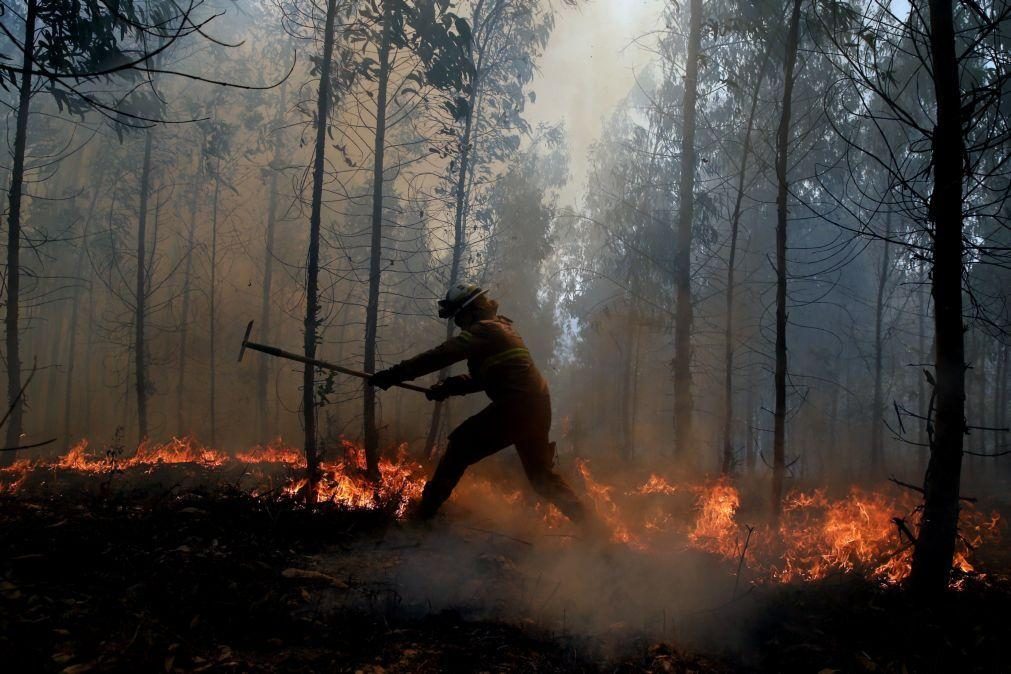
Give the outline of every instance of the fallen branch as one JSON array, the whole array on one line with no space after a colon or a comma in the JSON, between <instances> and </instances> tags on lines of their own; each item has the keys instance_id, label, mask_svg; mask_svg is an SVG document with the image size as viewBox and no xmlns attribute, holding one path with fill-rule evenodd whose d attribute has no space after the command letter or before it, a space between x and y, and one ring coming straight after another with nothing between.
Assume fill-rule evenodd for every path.
<instances>
[{"instance_id":1,"label":"fallen branch","mask_svg":"<svg viewBox=\"0 0 1011 674\"><path fill-rule=\"evenodd\" d=\"M44 446L55 442L57 438L50 438L50 439L43 441L26 445L21 445L10 447L6 447L0 448L0 452L17 451L30 449Z\"/></svg>"}]
</instances>

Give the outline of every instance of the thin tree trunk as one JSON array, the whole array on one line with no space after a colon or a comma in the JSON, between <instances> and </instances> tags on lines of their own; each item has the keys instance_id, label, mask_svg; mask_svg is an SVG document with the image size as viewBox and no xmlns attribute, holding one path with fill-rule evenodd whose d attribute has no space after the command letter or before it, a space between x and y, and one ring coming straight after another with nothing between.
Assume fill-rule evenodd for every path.
<instances>
[{"instance_id":1,"label":"thin tree trunk","mask_svg":"<svg viewBox=\"0 0 1011 674\"><path fill-rule=\"evenodd\" d=\"M220 175L221 161L218 157L215 164L214 188L212 202L209 295L209 376L210 442L212 447L217 447L217 411L216 388L217 373L216 368L216 334L217 326L216 303L217 255L218 213L220 189Z\"/></svg>"},{"instance_id":2,"label":"thin tree trunk","mask_svg":"<svg viewBox=\"0 0 1011 674\"><path fill-rule=\"evenodd\" d=\"M692 356L691 335L693 319L691 284L691 257L696 158L695 140L702 16L702 0L690 0L689 34L688 38L682 114L682 141L679 191L679 214L676 240L675 271L676 277L675 352L673 367L674 385L674 448L676 453L685 454L691 446L693 437L692 424L693 405L691 374L691 360Z\"/></svg>"},{"instance_id":3,"label":"thin tree trunk","mask_svg":"<svg viewBox=\"0 0 1011 674\"><path fill-rule=\"evenodd\" d=\"M634 450L634 399L633 390L635 383L635 347L637 322L637 315L634 302L629 305L629 314L626 326L623 353L621 396L622 406L622 421L621 426L623 431L621 456L625 459L632 458Z\"/></svg>"},{"instance_id":4,"label":"thin tree trunk","mask_svg":"<svg viewBox=\"0 0 1011 674\"><path fill-rule=\"evenodd\" d=\"M63 432L64 442L64 450L68 449L73 442L71 431L73 416L73 390L76 365L76 356L78 321L80 306L80 288L76 288L71 298L71 313L68 334L66 379L65 377ZM89 227L97 206L98 199L104 183L104 174L101 174L96 185L83 226L82 235L73 274L75 281L82 278L88 243L87 239Z\"/></svg>"},{"instance_id":5,"label":"thin tree trunk","mask_svg":"<svg viewBox=\"0 0 1011 674\"><path fill-rule=\"evenodd\" d=\"M384 162L388 83L390 67L390 36L392 16L387 2L384 7L382 39L379 50L379 70L377 80L376 126L374 144L373 195L371 222L371 240L369 282L364 351L364 372L375 372L375 362L381 277L382 233L384 178ZM375 405L376 399L375 389L367 379L364 384L364 400L363 425L368 474L378 478L379 444Z\"/></svg>"},{"instance_id":6,"label":"thin tree trunk","mask_svg":"<svg viewBox=\"0 0 1011 674\"><path fill-rule=\"evenodd\" d=\"M20 281L20 254L21 210L29 116L33 79L31 73L33 66L37 9L37 0L28 0L26 5L22 69L20 82L13 157L9 194L6 283L7 287L7 303L5 319L5 334L8 377L7 388L10 413L7 423L5 447L14 447L20 444L23 422L24 398L18 399L22 386L19 335ZM16 452L3 452L3 459L12 463L16 458Z\"/></svg>"},{"instance_id":7,"label":"thin tree trunk","mask_svg":"<svg viewBox=\"0 0 1011 674\"><path fill-rule=\"evenodd\" d=\"M890 253L890 228L891 212L886 215L886 229L879 274L875 310L874 371L873 413L870 449L870 471L873 476L880 477L884 471L883 440L883 419L885 415L883 397L883 326L885 294L889 277Z\"/></svg>"},{"instance_id":8,"label":"thin tree trunk","mask_svg":"<svg viewBox=\"0 0 1011 674\"><path fill-rule=\"evenodd\" d=\"M286 93L286 84L282 84L275 131L273 159L268 182L268 208L266 220L263 285L261 298L260 327L263 341L271 343L271 305L276 219L278 200L278 172L274 167L280 162L283 149L282 122L285 109ZM258 442L267 442L267 432L268 385L270 374L270 358L260 358L259 363L256 398L258 421L257 438Z\"/></svg>"},{"instance_id":9,"label":"thin tree trunk","mask_svg":"<svg viewBox=\"0 0 1011 674\"><path fill-rule=\"evenodd\" d=\"M918 413L920 417L919 426L918 442L920 446L918 457L920 470L925 470L927 461L927 450L929 443L927 428L928 401L926 387L926 379L918 366L917 371L918 393ZM918 290L918 349L919 363L926 363L932 357L927 353L926 338L927 294L922 286ZM924 270L923 277L924 285L928 280L927 275Z\"/></svg>"},{"instance_id":10,"label":"thin tree trunk","mask_svg":"<svg viewBox=\"0 0 1011 674\"><path fill-rule=\"evenodd\" d=\"M933 138L934 187L931 202L931 219L934 224L932 290L934 303L935 343L935 415L930 457L924 480L924 506L918 538L914 550L910 583L914 589L923 593L940 593L947 587L957 534L963 438L965 431L965 360L962 316L963 218L962 214L964 141L962 134L961 103L955 41L952 0L929 0L930 36L933 80L937 109L937 117Z\"/></svg>"},{"instance_id":11,"label":"thin tree trunk","mask_svg":"<svg viewBox=\"0 0 1011 674\"><path fill-rule=\"evenodd\" d=\"M182 303L180 321L179 344L178 377L176 387L176 412L177 416L176 433L183 434L193 430L184 421L184 403L186 386L187 356L192 270L192 261L195 242L196 221L200 188L195 178L193 185L190 206L189 223L183 272Z\"/></svg>"},{"instance_id":12,"label":"thin tree trunk","mask_svg":"<svg viewBox=\"0 0 1011 674\"><path fill-rule=\"evenodd\" d=\"M146 256L147 252L146 233L148 204L150 189L151 162L153 131L149 129L145 133L143 163L141 177L137 245L137 262L134 328L135 379L138 420L138 445L146 440L148 435L148 420L147 415L148 389L146 363L146 337L145 333L147 281Z\"/></svg>"},{"instance_id":13,"label":"thin tree trunk","mask_svg":"<svg viewBox=\"0 0 1011 674\"><path fill-rule=\"evenodd\" d=\"M336 0L328 0L323 40L323 48L317 104L317 125L314 151L313 180L306 276L306 311L304 323L303 347L305 358L316 358L319 301L318 294L318 273L323 183L325 179L325 154L331 102L331 69L334 45L334 27L337 10ZM304 450L307 463L307 472L310 483L306 498L312 501L315 497L315 485L318 479L317 419L316 414L314 368L307 364L303 370L303 398Z\"/></svg>"},{"instance_id":14,"label":"thin tree trunk","mask_svg":"<svg viewBox=\"0 0 1011 674\"><path fill-rule=\"evenodd\" d=\"M802 0L794 0L784 58L784 85L780 120L777 138L776 172L777 180L776 274L777 278L776 311L775 372L774 378L775 394L772 497L772 511L777 517L781 507L786 466L785 456L787 352L786 330L787 326L787 263L786 256L789 182L787 173L791 123L792 96L795 68L799 44L799 34Z\"/></svg>"},{"instance_id":15,"label":"thin tree trunk","mask_svg":"<svg viewBox=\"0 0 1011 674\"><path fill-rule=\"evenodd\" d=\"M735 273L739 229L748 163L751 151L751 139L762 82L771 54L771 49L767 49L754 86L744 139L734 208L731 220L731 238L727 274L726 307L724 336L725 346L724 400L722 474L729 474L733 468L733 431L734 409L733 403L734 367L733 322L734 313Z\"/></svg>"},{"instance_id":16,"label":"thin tree trunk","mask_svg":"<svg viewBox=\"0 0 1011 674\"><path fill-rule=\"evenodd\" d=\"M454 242L450 269L449 284L450 289L458 282L461 263L466 246L466 212L468 201L467 179L469 172L474 114L473 102L477 99L473 93L477 88L475 82L469 102L461 145L459 172L456 183L454 229ZM424 451L424 457L430 457L434 449L441 425L444 401L437 401L434 407ZM446 340L452 338L455 328L454 320L448 319L446 326ZM445 379L449 373L449 368L444 368L439 374L439 379Z\"/></svg>"}]
</instances>

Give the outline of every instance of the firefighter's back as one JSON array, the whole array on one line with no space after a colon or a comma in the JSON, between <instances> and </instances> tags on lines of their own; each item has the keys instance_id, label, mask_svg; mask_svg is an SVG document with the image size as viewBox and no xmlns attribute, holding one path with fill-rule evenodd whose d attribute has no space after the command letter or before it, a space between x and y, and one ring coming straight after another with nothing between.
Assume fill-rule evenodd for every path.
<instances>
[{"instance_id":1,"label":"firefighter's back","mask_svg":"<svg viewBox=\"0 0 1011 674\"><path fill-rule=\"evenodd\" d=\"M468 360L468 367L472 376L481 381L489 397L495 400L518 397L547 397L549 393L547 384L534 362L533 358L511 320L502 315L490 319L478 321L469 327L468 332L473 341L472 354Z\"/></svg>"}]
</instances>

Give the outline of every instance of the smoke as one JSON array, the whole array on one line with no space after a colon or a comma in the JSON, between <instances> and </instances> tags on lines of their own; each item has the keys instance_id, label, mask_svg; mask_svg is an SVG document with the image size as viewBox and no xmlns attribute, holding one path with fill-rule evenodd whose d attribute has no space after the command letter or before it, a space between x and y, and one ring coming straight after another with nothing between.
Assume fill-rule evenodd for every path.
<instances>
[{"instance_id":1,"label":"smoke","mask_svg":"<svg viewBox=\"0 0 1011 674\"><path fill-rule=\"evenodd\" d=\"M580 643L581 647L604 656L625 653L634 643L667 641L725 649L742 636L727 630L728 616L743 626L754 605L745 582L738 587L730 565L714 564L712 558L673 539L664 553L638 551L631 547L592 538L570 523L546 527L543 509L521 489L514 493L515 507L504 507L502 492L483 477L489 470L479 470L480 475L466 477L442 516L429 526L404 522L374 538L356 542L349 550L317 559L325 572L348 581L349 588L332 608L357 608L395 618L416 618L449 610L471 620L492 620L527 626Z\"/></svg>"},{"instance_id":2,"label":"smoke","mask_svg":"<svg viewBox=\"0 0 1011 674\"><path fill-rule=\"evenodd\" d=\"M556 28L539 63L539 74L530 87L536 94L536 103L526 108L532 124L564 122L572 160L570 167L571 179L561 195L561 205L574 205L581 201L587 178L588 155L591 145L605 133L606 120L617 105L635 86L636 81L654 56L638 43L657 26L664 4L658 0L608 0L582 4L577 7L559 6Z\"/></svg>"}]
</instances>

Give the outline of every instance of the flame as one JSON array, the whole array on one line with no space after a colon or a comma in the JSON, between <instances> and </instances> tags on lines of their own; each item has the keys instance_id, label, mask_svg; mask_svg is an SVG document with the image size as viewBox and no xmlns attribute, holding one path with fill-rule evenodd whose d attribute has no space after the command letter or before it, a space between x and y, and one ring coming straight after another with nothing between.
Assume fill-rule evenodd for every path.
<instances>
[{"instance_id":1,"label":"flame","mask_svg":"<svg viewBox=\"0 0 1011 674\"><path fill-rule=\"evenodd\" d=\"M633 535L622 520L620 510L611 495L614 488L600 483L594 480L590 472L588 464L585 460L579 459L576 463L577 467L581 474L588 493L592 500L597 513L611 533L611 540L618 543L622 543L637 549L644 549L644 545L638 538Z\"/></svg>"},{"instance_id":2,"label":"flame","mask_svg":"<svg viewBox=\"0 0 1011 674\"><path fill-rule=\"evenodd\" d=\"M240 451L235 454L235 459L240 462L250 464L283 464L293 467L304 468L306 463L303 453L296 448L284 444L281 438L278 438L266 446L258 445L244 451Z\"/></svg>"},{"instance_id":3,"label":"flame","mask_svg":"<svg viewBox=\"0 0 1011 674\"><path fill-rule=\"evenodd\" d=\"M788 493L778 522L750 525L742 511L741 493L727 478L699 484L678 484L655 472L637 487L627 491L595 479L586 460L576 463L589 499L612 541L641 552L662 552L678 541L686 542L689 548L730 561L728 572L745 569L754 582L804 582L842 573L858 573L886 584L901 583L911 572L912 547L907 535L918 528L916 499L907 492L892 497L886 492L853 487L842 496L832 496L824 489ZM86 439L52 461L23 459L0 469L0 494L14 494L23 488L29 476L40 470L95 474L132 470L149 472L159 465L190 465L209 471L234 464L243 465L258 483L249 489L256 495L281 493L282 497L305 497L309 481L297 473L307 467L302 452L279 439L231 455L204 445L189 435L160 443L142 442L131 456L121 456L121 450L93 450ZM384 510L402 518L421 495L425 481L425 467L408 457L406 444L379 462L378 479L368 478L364 448L343 440L339 458L322 461L313 496L315 500L353 509ZM961 588L968 573L980 577L973 554L976 548L999 537L1003 523L998 513L984 514L970 504L963 508L953 567L956 571L951 587ZM530 512L525 493L479 477L470 477L454 495L454 499L479 498L496 511ZM533 508L547 532L570 526L555 506L539 502ZM655 497L687 493L694 497L692 510L677 511L676 500ZM554 540L568 540L564 534Z\"/></svg>"},{"instance_id":4,"label":"flame","mask_svg":"<svg viewBox=\"0 0 1011 674\"><path fill-rule=\"evenodd\" d=\"M628 493L631 495L646 495L651 494L668 495L672 495L678 492L678 487L669 483L666 479L654 473L650 475L649 479L638 488Z\"/></svg>"}]
</instances>

